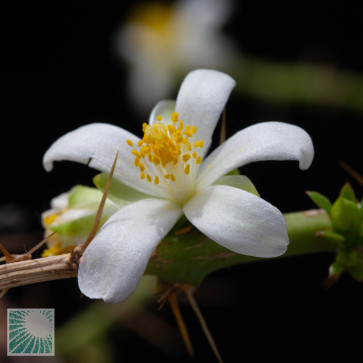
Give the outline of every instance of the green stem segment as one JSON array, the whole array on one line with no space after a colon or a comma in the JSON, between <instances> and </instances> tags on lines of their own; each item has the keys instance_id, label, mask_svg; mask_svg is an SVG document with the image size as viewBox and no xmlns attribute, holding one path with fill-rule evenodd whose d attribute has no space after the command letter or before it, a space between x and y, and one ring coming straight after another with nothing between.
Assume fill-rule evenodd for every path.
<instances>
[{"instance_id":1,"label":"green stem segment","mask_svg":"<svg viewBox=\"0 0 363 363\"><path fill-rule=\"evenodd\" d=\"M212 272L216 270L237 264L261 260L266 260L260 258L241 255L228 250L209 239L194 228L186 229L185 233L179 235L179 231L176 227L159 245L156 252L152 257L145 273L157 276L163 280L170 282L189 284L195 286L200 285L205 277ZM322 238L317 236L317 232L331 229L329 217L322 210L313 210L300 212L284 214L290 239L290 243L286 253L282 257L322 252L335 252L335 246Z\"/></svg>"}]
</instances>

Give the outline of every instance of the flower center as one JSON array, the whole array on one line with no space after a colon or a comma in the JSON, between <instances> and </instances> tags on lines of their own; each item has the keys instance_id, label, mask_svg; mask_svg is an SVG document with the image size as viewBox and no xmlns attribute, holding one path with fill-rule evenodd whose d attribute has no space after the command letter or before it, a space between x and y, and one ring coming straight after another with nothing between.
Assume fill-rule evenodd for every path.
<instances>
[{"instance_id":1,"label":"flower center","mask_svg":"<svg viewBox=\"0 0 363 363\"><path fill-rule=\"evenodd\" d=\"M197 127L188 125L184 126L182 120L178 120L178 115L175 111L171 116L172 124L165 124L161 122L161 116L157 116L157 121L151 125L143 124L144 137L137 143L138 151L134 146L131 140L127 140L128 145L132 147L131 153L135 156L134 164L140 171L140 178L148 182L152 182L157 185L166 190L169 197L177 202L181 203L188 199L194 192L194 182L197 169L203 158L198 155L198 149L203 147L203 140L193 142L192 140L197 131Z\"/></svg>"}]
</instances>

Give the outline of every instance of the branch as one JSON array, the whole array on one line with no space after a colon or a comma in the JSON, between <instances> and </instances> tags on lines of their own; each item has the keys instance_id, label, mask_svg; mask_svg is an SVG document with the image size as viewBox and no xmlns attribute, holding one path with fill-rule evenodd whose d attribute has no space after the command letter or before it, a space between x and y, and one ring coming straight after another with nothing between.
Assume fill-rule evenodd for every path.
<instances>
[{"instance_id":1,"label":"branch","mask_svg":"<svg viewBox=\"0 0 363 363\"><path fill-rule=\"evenodd\" d=\"M0 289L11 288L41 282L67 278L76 277L78 268L76 264L70 261L70 253L62 255L23 261L5 264L0 266Z\"/></svg>"}]
</instances>

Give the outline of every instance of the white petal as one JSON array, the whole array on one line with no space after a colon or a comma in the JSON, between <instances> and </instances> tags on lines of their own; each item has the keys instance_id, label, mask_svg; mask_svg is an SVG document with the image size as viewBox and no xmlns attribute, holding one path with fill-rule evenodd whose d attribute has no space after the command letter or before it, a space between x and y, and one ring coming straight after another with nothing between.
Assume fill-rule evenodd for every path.
<instances>
[{"instance_id":1,"label":"white petal","mask_svg":"<svg viewBox=\"0 0 363 363\"><path fill-rule=\"evenodd\" d=\"M152 125L156 120L157 122L157 116L161 116L162 118L162 122L165 124L173 124L172 119L171 121L171 116L175 109L176 102L173 100L165 100L158 102L151 112L149 120L149 124Z\"/></svg>"},{"instance_id":2,"label":"white petal","mask_svg":"<svg viewBox=\"0 0 363 363\"><path fill-rule=\"evenodd\" d=\"M198 184L198 188L202 189L205 186L212 184L216 179L234 169L255 161L274 160L298 160L301 169L307 169L311 164L314 154L314 150L312 141L309 135L302 129L294 125L278 122L264 122L249 127L240 131L230 138L211 153L204 161L199 169Z\"/></svg>"},{"instance_id":3,"label":"white petal","mask_svg":"<svg viewBox=\"0 0 363 363\"><path fill-rule=\"evenodd\" d=\"M87 164L91 167L104 172L109 173L113 163L117 151L119 152L114 177L128 186L150 195L159 196L160 190L154 184L148 183L140 179L140 171L134 165L135 156L131 152L132 148L125 141L130 139L135 145L140 139L128 131L110 124L94 123L79 128L64 135L53 143L44 156L43 160L44 168L48 171L52 170L54 161L69 160Z\"/></svg>"},{"instance_id":4,"label":"white petal","mask_svg":"<svg viewBox=\"0 0 363 363\"><path fill-rule=\"evenodd\" d=\"M189 73L184 80L181 86L177 97L176 106L176 111L179 115L179 119L183 121L184 125L197 126L197 134L193 137L197 140L203 139L204 143L204 147L199 153L202 157L210 146L213 132L230 94L236 82L228 75L214 70L200 69Z\"/></svg>"},{"instance_id":5,"label":"white petal","mask_svg":"<svg viewBox=\"0 0 363 363\"><path fill-rule=\"evenodd\" d=\"M191 199L184 207L184 212L187 218L203 233L214 241L235 252L242 254L259 257L274 257L279 256L285 252L289 241L288 239L286 223L283 216L279 210L262 199L252 194L239 189L227 186L218 185L209 187L204 190Z\"/></svg>"},{"instance_id":6,"label":"white petal","mask_svg":"<svg viewBox=\"0 0 363 363\"><path fill-rule=\"evenodd\" d=\"M80 289L85 295L91 298L101 298L107 302L116 303L122 302L133 292L144 272L150 257L157 245L173 226L183 212L179 206L165 200L155 199L145 199L126 206L113 215L104 225L86 250L81 260L79 268L78 281Z\"/></svg>"}]
</instances>

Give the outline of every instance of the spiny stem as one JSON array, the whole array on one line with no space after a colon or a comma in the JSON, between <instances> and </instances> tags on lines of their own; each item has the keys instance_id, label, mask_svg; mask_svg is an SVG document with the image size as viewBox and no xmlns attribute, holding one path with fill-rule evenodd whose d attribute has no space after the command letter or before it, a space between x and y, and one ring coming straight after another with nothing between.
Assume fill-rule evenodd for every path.
<instances>
[{"instance_id":1,"label":"spiny stem","mask_svg":"<svg viewBox=\"0 0 363 363\"><path fill-rule=\"evenodd\" d=\"M205 320L191 292L193 288L192 286L185 285L183 288L187 298L199 321L208 341L219 363L223 363L223 361L219 352L212 336L208 328Z\"/></svg>"},{"instance_id":2,"label":"spiny stem","mask_svg":"<svg viewBox=\"0 0 363 363\"><path fill-rule=\"evenodd\" d=\"M172 311L175 317L181 334L189 355L190 357L194 357L194 352L188 332L184 321L181 314L178 303L175 291L173 291L169 294L168 299L169 303Z\"/></svg>"}]
</instances>

